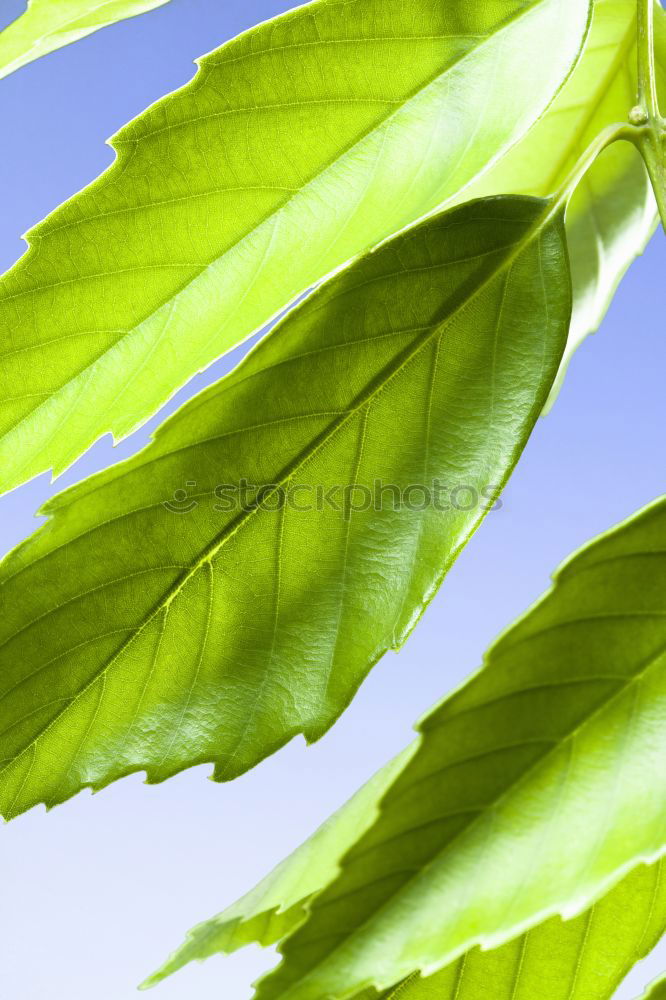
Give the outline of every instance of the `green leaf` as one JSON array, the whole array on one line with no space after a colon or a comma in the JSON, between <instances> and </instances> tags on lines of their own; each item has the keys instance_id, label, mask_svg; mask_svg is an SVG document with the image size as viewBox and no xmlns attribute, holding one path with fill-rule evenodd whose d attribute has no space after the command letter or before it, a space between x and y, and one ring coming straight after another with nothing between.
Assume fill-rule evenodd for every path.
<instances>
[{"instance_id":1,"label":"green leaf","mask_svg":"<svg viewBox=\"0 0 666 1000\"><path fill-rule=\"evenodd\" d=\"M53 51L85 37L103 27L163 5L169 0L28 0L27 11L0 33L0 79L27 64Z\"/></svg>"},{"instance_id":2,"label":"green leaf","mask_svg":"<svg viewBox=\"0 0 666 1000\"><path fill-rule=\"evenodd\" d=\"M633 966L648 954L666 931L666 862L662 860L651 866L638 866L604 897L576 919L564 922L557 916L494 951L472 950L442 971L426 979L415 976L383 995L381 1000L489 1000L601 1000L609 1000Z\"/></svg>"},{"instance_id":3,"label":"green leaf","mask_svg":"<svg viewBox=\"0 0 666 1000\"><path fill-rule=\"evenodd\" d=\"M408 231L332 279L290 315L232 374L196 398L165 424L146 451L51 500L42 511L51 519L0 566L0 812L8 818L38 802L58 803L85 786L98 787L142 768L157 782L191 765L214 760L216 780L235 777L300 733L316 741L343 711L370 668L387 649L400 647L453 561L494 500L517 460L550 389L565 343L570 313L570 288L562 215L550 202L510 197L467 204Z\"/></svg>"},{"instance_id":4,"label":"green leaf","mask_svg":"<svg viewBox=\"0 0 666 1000\"><path fill-rule=\"evenodd\" d=\"M666 996L666 976L664 976L650 986L639 1000L665 1000Z\"/></svg>"},{"instance_id":5,"label":"green leaf","mask_svg":"<svg viewBox=\"0 0 666 1000\"><path fill-rule=\"evenodd\" d=\"M509 192L545 196L557 190L581 155L606 125L626 121L629 110L635 103L637 89L636 0L594 0L592 25L580 63L544 117L493 169L469 189L469 197ZM567 216L567 240L571 257L574 309L569 340L551 403L558 392L571 357L587 335L598 329L622 276L636 256L642 253L657 224L656 206L645 166L637 152L628 143L617 143L603 153L583 179L570 204ZM655 19L657 61L662 84L666 90L666 12L656 3Z\"/></svg>"},{"instance_id":6,"label":"green leaf","mask_svg":"<svg viewBox=\"0 0 666 1000\"><path fill-rule=\"evenodd\" d=\"M370 986L385 990L415 972L431 975L477 945L494 949L555 914L572 918L585 910L640 861L655 860L666 846L666 793L663 763L666 758L666 496L574 556L558 573L554 588L491 648L484 668L422 722L420 748L383 798L379 818L345 856L339 876L312 902L308 918L281 947L285 961L258 986L258 1000L306 1000L349 997Z\"/></svg>"},{"instance_id":7,"label":"green leaf","mask_svg":"<svg viewBox=\"0 0 666 1000\"><path fill-rule=\"evenodd\" d=\"M666 930L666 881L663 861L648 867L639 866L581 916L566 923L555 917L490 953L476 948L426 980L416 974L383 994L381 1000L482 1000L534 1000L607 1000L635 963L646 956ZM376 818L381 798L415 753L414 744L383 769L307 841L246 896L219 915L197 926L167 962L141 985L143 989L155 985L190 962L233 951L254 941L266 947L280 941L302 923L314 896L331 882L346 851L368 830ZM378 993L369 989L357 1000L374 1000Z\"/></svg>"},{"instance_id":8,"label":"green leaf","mask_svg":"<svg viewBox=\"0 0 666 1000\"><path fill-rule=\"evenodd\" d=\"M193 960L200 961L218 953L231 953L248 944L256 942L264 946L273 945L303 921L310 898L334 879L342 856L376 819L379 802L396 776L404 767L417 747L414 743L381 770L307 840L247 895L218 915L194 928L183 945L172 955L162 968L143 983L142 988L154 985Z\"/></svg>"},{"instance_id":9,"label":"green leaf","mask_svg":"<svg viewBox=\"0 0 666 1000\"><path fill-rule=\"evenodd\" d=\"M29 233L30 249L0 285L0 328L9 331L0 364L0 490L6 490L50 468L58 475L106 431L121 439L142 423L190 377L265 323L304 290L363 250L436 208L524 134L552 98L576 58L586 30L589 0L491 0L480 5L457 0L318 0L248 32L200 61L200 72L190 84L152 107L111 140L119 158L104 175Z\"/></svg>"}]
</instances>

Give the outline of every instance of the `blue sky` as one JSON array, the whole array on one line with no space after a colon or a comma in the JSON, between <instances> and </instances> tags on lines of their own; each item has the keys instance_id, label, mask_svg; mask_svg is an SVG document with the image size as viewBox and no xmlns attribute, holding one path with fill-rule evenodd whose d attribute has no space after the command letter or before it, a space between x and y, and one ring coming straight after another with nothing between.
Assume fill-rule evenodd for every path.
<instances>
[{"instance_id":1,"label":"blue sky","mask_svg":"<svg viewBox=\"0 0 666 1000\"><path fill-rule=\"evenodd\" d=\"M196 768L159 787L144 787L140 775L124 780L92 798L87 792L47 815L36 809L1 829L0 866L3 995L18 1000L130 1000L137 982L157 965L189 926L221 909L260 878L410 738L414 720L478 664L489 641L545 589L554 566L579 545L664 492L664 374L666 358L662 301L666 243L660 232L624 282L602 328L576 355L559 401L549 417L541 420L506 492L502 511L491 514L459 561L404 650L381 661L344 717L322 742L307 750L299 740L234 784L219 787L206 779L209 767ZM9 267L25 248L19 235L104 169L113 157L104 140L151 102L190 79L193 59L249 26L292 6L277 0L173 0L166 7L108 29L29 66L0 83L0 114L4 138L0 169L0 268ZM45 475L0 500L0 549L3 553L35 528L33 513L52 493L140 447L163 416L235 364L241 353L233 352L181 391L152 423L116 448L102 440L54 486ZM249 982L273 961L270 955L253 949L183 971L155 990L155 1000L245 1000ZM666 966L666 948L626 983L618 997L631 1000ZM0 26L22 11L20 0L5 0L0 7Z\"/></svg>"}]
</instances>

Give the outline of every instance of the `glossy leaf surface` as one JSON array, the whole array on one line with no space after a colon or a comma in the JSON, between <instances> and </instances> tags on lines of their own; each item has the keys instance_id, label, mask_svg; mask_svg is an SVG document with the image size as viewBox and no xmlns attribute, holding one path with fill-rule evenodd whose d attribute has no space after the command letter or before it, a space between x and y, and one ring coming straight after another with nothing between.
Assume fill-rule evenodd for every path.
<instances>
[{"instance_id":1,"label":"glossy leaf surface","mask_svg":"<svg viewBox=\"0 0 666 1000\"><path fill-rule=\"evenodd\" d=\"M88 785L96 788L141 769L157 782L192 764L213 760L218 781L235 777L300 733L316 741L341 714L370 668L387 649L400 647L453 561L487 511L517 460L552 384L566 339L571 300L562 216L550 202L512 198L473 203L428 220L342 272L302 304L229 376L196 398L164 425L151 446L134 458L73 488L46 504L47 524L10 555L0 567L0 810L7 818L41 801L53 805Z\"/></svg>"},{"instance_id":2,"label":"glossy leaf surface","mask_svg":"<svg viewBox=\"0 0 666 1000\"><path fill-rule=\"evenodd\" d=\"M259 984L257 998L291 1000L350 997L370 986L385 990L415 972L434 973L477 945L494 949L557 913L569 918L583 912L640 860L656 859L666 846L666 617L666 498L662 499L577 554L559 571L554 588L490 649L484 669L423 721L421 746L385 796L379 818L346 855L339 877L313 901L307 921L281 946L284 963Z\"/></svg>"},{"instance_id":3,"label":"glossy leaf surface","mask_svg":"<svg viewBox=\"0 0 666 1000\"><path fill-rule=\"evenodd\" d=\"M27 64L53 51L80 39L103 27L164 5L169 0L28 0L26 12L0 33L0 79Z\"/></svg>"},{"instance_id":4,"label":"glossy leaf surface","mask_svg":"<svg viewBox=\"0 0 666 1000\"><path fill-rule=\"evenodd\" d=\"M118 160L106 173L29 233L30 250L0 282L0 327L5 333L0 356L0 492L51 468L61 473L95 440L110 430L118 440L137 427L195 373L264 324L303 291L355 255L432 210L474 178L527 130L552 99L577 57L587 26L588 0L492 0L477 5L458 0L319 0L251 30L200 61L200 72L190 84L152 107L112 139Z\"/></svg>"}]
</instances>

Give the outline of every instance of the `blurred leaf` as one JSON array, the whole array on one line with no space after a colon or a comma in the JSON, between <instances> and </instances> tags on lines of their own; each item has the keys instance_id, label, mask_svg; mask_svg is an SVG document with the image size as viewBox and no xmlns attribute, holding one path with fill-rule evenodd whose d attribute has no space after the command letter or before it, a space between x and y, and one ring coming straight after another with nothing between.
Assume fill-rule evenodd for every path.
<instances>
[{"instance_id":1,"label":"blurred leaf","mask_svg":"<svg viewBox=\"0 0 666 1000\"><path fill-rule=\"evenodd\" d=\"M300 733L316 741L345 709L367 672L386 650L400 647L454 560L493 502L517 460L550 389L566 339L571 300L562 214L549 202L518 197L466 204L402 234L323 285L262 342L234 372L181 409L140 455L65 492L45 505L49 521L0 566L0 812L8 818L36 803L56 804L85 786L97 788L138 769L157 782L191 765L213 760L217 781L237 776Z\"/></svg>"},{"instance_id":2,"label":"blurred leaf","mask_svg":"<svg viewBox=\"0 0 666 1000\"><path fill-rule=\"evenodd\" d=\"M28 0L27 9L18 19L0 33L0 79L27 64L53 51L85 37L103 27L164 5L169 0Z\"/></svg>"},{"instance_id":3,"label":"blurred leaf","mask_svg":"<svg viewBox=\"0 0 666 1000\"><path fill-rule=\"evenodd\" d=\"M561 185L581 155L606 125L626 121L629 109L637 102L636 0L594 0L592 25L580 63L546 114L519 144L507 153L492 170L464 193L468 197L511 192L543 196L553 193ZM604 152L582 180L567 213L567 240L570 252L574 293L574 311L568 345L551 402L558 392L571 357L584 338L599 327L621 278L637 255L641 254L656 226L657 212L647 172L638 153L628 143L617 143ZM666 14L658 3L655 15L657 60L662 83L666 89Z\"/></svg>"},{"instance_id":4,"label":"blurred leaf","mask_svg":"<svg viewBox=\"0 0 666 1000\"><path fill-rule=\"evenodd\" d=\"M363 250L436 208L522 135L547 106L577 57L587 26L589 0L488 0L482 4L453 0L320 0L255 28L202 59L198 75L189 85L150 108L111 140L119 159L106 173L29 233L30 250L0 283L0 328L8 331L0 359L0 492L51 468L58 475L106 431L121 439L142 423L192 375L266 323L304 290Z\"/></svg>"},{"instance_id":5,"label":"blurred leaf","mask_svg":"<svg viewBox=\"0 0 666 1000\"><path fill-rule=\"evenodd\" d=\"M421 745L382 800L379 818L344 857L339 876L312 901L307 919L281 946L284 962L257 986L258 1000L315 1000L350 997L369 987L386 989L415 972L434 974L477 945L494 949L552 916L576 917L609 890L639 861L656 859L666 846L666 614L666 496L574 556L560 569L553 589L491 648L483 669L421 722Z\"/></svg>"},{"instance_id":6,"label":"blurred leaf","mask_svg":"<svg viewBox=\"0 0 666 1000\"><path fill-rule=\"evenodd\" d=\"M666 976L664 976L650 986L639 1000L665 1000L666 996Z\"/></svg>"}]
</instances>

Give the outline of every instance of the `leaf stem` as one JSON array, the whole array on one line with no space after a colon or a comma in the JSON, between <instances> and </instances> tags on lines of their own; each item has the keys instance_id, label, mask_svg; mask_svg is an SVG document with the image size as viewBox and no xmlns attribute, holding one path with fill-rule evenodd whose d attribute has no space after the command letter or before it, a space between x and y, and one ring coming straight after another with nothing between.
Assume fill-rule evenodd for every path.
<instances>
[{"instance_id":1,"label":"leaf stem","mask_svg":"<svg viewBox=\"0 0 666 1000\"><path fill-rule=\"evenodd\" d=\"M656 81L655 57L654 48L654 0L638 0L637 23L638 75L638 106L646 110L650 118L660 118Z\"/></svg>"},{"instance_id":2,"label":"leaf stem","mask_svg":"<svg viewBox=\"0 0 666 1000\"><path fill-rule=\"evenodd\" d=\"M554 195L554 206L558 209L569 200L575 189L597 158L605 149L616 141L625 140L636 144L638 130L628 124L622 123L610 125L601 131L577 161L572 170L563 183Z\"/></svg>"},{"instance_id":3,"label":"leaf stem","mask_svg":"<svg viewBox=\"0 0 666 1000\"><path fill-rule=\"evenodd\" d=\"M554 196L553 211L557 211L568 202L573 192L596 159L605 148L619 140L629 141L636 147L643 159L650 178L663 227L666 232L666 120L660 112L657 81L654 39L654 17L657 0L637 0L637 36L638 82L637 105L630 110L628 122L607 126L594 140L576 163L571 172Z\"/></svg>"},{"instance_id":4,"label":"leaf stem","mask_svg":"<svg viewBox=\"0 0 666 1000\"><path fill-rule=\"evenodd\" d=\"M653 188L663 226L666 231L666 120L661 115L658 98L654 40L654 24L655 0L637 0L638 103L631 111L629 116L634 128L633 141L643 157Z\"/></svg>"}]
</instances>

